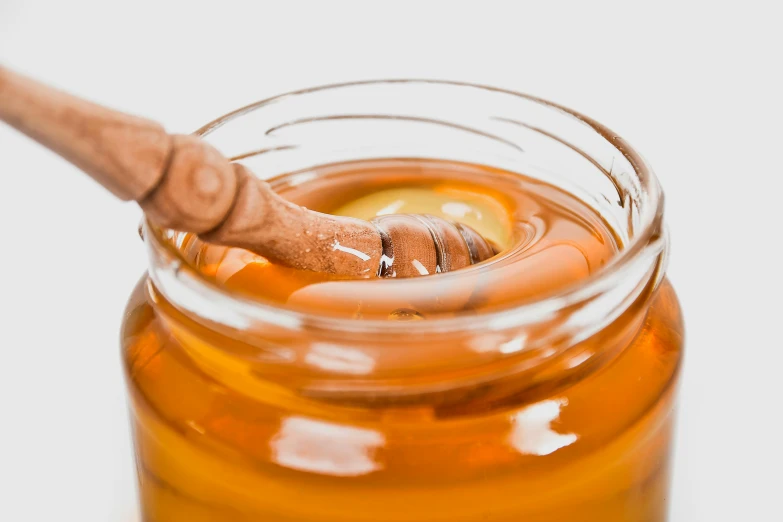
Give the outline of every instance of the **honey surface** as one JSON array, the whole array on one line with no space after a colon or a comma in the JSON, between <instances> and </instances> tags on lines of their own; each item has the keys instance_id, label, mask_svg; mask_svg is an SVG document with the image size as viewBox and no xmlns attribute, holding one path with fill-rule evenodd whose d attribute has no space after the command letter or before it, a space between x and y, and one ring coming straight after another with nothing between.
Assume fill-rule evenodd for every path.
<instances>
[{"instance_id":1,"label":"honey surface","mask_svg":"<svg viewBox=\"0 0 783 522\"><path fill-rule=\"evenodd\" d=\"M353 280L326 274L308 272L275 265L247 251L205 244L190 234L183 241L187 259L210 279L232 292L300 311L359 318L393 317L397 310L415 310L425 317L444 316L467 311L480 313L506 307L561 291L600 269L617 251L617 242L598 216L572 196L551 186L517 175L475 166L439 162L379 161L358 163L320 169L316 179L299 184L295 175L278 179L273 184L286 198L313 210L365 219L388 214L430 214L469 225L501 248L501 254L479 265L446 275L405 280L382 280L372 277Z\"/></svg>"}]
</instances>

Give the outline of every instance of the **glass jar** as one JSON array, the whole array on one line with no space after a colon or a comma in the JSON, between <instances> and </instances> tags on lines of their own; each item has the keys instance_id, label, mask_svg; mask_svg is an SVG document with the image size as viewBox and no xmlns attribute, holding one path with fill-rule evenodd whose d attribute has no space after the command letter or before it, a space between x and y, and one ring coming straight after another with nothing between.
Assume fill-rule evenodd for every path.
<instances>
[{"instance_id":1,"label":"glass jar","mask_svg":"<svg viewBox=\"0 0 783 522\"><path fill-rule=\"evenodd\" d=\"M665 521L676 382L682 357L683 329L677 297L664 276L668 241L662 225L662 194L650 167L626 142L594 120L540 99L496 89L448 82L384 81L346 84L306 90L265 100L229 114L197 131L232 160L240 159L261 178L298 171L294 179L307 182L316 166L360 159L391 158L433 158L487 165L541 179L579 197L603 217L624 247L614 259L587 279L554 295L495 312L412 322L341 319L293 311L243 298L211 284L185 262L176 246L180 234L145 223L144 239L149 253L149 270L132 294L123 327L122 346L130 392L142 511L145 522L286 521L310 522L489 521Z\"/></svg>"}]
</instances>

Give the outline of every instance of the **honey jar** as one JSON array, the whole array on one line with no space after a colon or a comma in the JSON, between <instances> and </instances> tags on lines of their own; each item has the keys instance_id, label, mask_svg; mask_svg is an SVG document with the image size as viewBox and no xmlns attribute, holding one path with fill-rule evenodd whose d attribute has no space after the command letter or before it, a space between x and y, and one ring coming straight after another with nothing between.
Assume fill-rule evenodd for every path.
<instances>
[{"instance_id":1,"label":"honey jar","mask_svg":"<svg viewBox=\"0 0 783 522\"><path fill-rule=\"evenodd\" d=\"M335 276L282 267L248 251L211 245L194 236L144 224L149 267L130 297L122 332L122 351L129 389L142 514L144 522L473 522L484 521L656 522L665 520L678 373L683 355L683 327L678 301L665 273L668 252L661 190L649 165L623 139L590 118L546 101L498 89L446 82L384 81L336 85L283 95L234 111L197 131L231 159L242 163L291 201L318 211L369 219L390 214L432 214L473 227L497 248L493 258L457 271L407 279Z\"/></svg>"}]
</instances>

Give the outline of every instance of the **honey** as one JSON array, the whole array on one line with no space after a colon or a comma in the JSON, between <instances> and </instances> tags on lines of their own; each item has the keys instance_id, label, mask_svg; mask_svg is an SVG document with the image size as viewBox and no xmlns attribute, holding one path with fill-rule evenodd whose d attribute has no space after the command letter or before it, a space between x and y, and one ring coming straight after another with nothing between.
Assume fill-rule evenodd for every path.
<instances>
[{"instance_id":1,"label":"honey","mask_svg":"<svg viewBox=\"0 0 783 522\"><path fill-rule=\"evenodd\" d=\"M617 250L616 239L598 217L572 196L553 187L510 173L474 166L434 162L399 160L395 162L361 162L319 169L318 178L300 185L295 174L271 182L286 198L314 210L369 220L387 214L429 214L468 224L499 247L501 253L478 270L472 269L425 280L390 281L369 276L351 281L339 276L303 271L272 264L258 256L242 250L205 244L190 233L179 240L186 259L208 278L231 292L284 305L290 309L339 316L383 317L400 308L412 308L425 315L441 317L467 311L487 311L556 292L586 277L604 265Z\"/></svg>"},{"instance_id":2,"label":"honey","mask_svg":"<svg viewBox=\"0 0 783 522\"><path fill-rule=\"evenodd\" d=\"M209 317L185 303L187 296L166 296L166 279L141 279L129 302L121 340L131 396L143 521L148 522L391 522L480 521L659 522L665 520L676 382L682 355L682 321L672 285L652 275L605 317L591 318L576 303L541 311L521 328L519 309L542 302L558 305L558 299L596 277L627 245L597 212L564 189L531 177L471 163L401 159L337 163L273 178L271 185L289 200L318 211L369 219L379 215L403 213L432 214L470 225L499 248L494 258L458 271L409 279L349 278L279 267L250 252L206 244L191 235L149 229L147 236L210 294L254 310L263 326L228 319L218 301Z\"/></svg>"}]
</instances>

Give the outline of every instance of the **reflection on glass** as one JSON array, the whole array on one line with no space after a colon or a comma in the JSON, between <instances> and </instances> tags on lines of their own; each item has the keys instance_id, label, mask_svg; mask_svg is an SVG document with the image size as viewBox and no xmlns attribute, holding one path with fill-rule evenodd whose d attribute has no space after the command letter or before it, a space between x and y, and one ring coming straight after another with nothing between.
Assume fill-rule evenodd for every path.
<instances>
[{"instance_id":1,"label":"reflection on glass","mask_svg":"<svg viewBox=\"0 0 783 522\"><path fill-rule=\"evenodd\" d=\"M335 476L358 476L382 469L383 465L375 460L375 452L385 444L385 439L382 434L372 430L330 423L302 417L288 417L283 421L279 432L271 441L272 460L282 466L299 470Z\"/></svg>"},{"instance_id":2,"label":"reflection on glass","mask_svg":"<svg viewBox=\"0 0 783 522\"><path fill-rule=\"evenodd\" d=\"M513 428L510 438L510 442L520 453L528 455L537 455L541 456L550 454L575 442L578 437L574 433L562 434L558 433L552 429L551 424L559 418L561 410L568 402L564 399L556 399L552 400L546 400L529 406L512 415Z\"/></svg>"}]
</instances>

